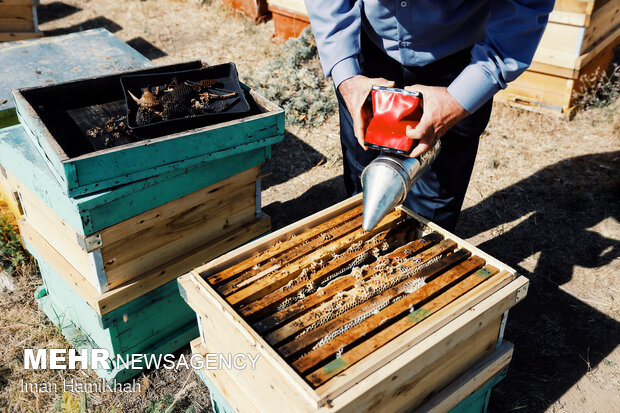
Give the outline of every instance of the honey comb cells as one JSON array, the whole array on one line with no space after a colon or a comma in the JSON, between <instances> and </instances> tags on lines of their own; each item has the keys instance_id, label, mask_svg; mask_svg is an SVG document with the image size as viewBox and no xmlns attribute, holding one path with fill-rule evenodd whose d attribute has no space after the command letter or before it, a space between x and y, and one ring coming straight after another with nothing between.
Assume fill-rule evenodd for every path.
<instances>
[{"instance_id":1,"label":"honey comb cells","mask_svg":"<svg viewBox=\"0 0 620 413\"><path fill-rule=\"evenodd\" d=\"M362 230L362 207L358 206L301 233L282 241L244 261L204 278L308 383L317 388L394 338L425 320L457 298L499 272L497 268L486 264L484 260L434 231L421 233L417 221L403 211L397 209L390 213L371 231Z\"/></svg>"}]
</instances>

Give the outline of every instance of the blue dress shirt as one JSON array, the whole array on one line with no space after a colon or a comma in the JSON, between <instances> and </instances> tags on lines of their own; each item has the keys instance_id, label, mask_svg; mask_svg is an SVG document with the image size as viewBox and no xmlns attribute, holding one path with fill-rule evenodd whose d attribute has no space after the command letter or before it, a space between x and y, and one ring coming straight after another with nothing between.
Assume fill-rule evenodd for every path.
<instances>
[{"instance_id":1,"label":"blue dress shirt","mask_svg":"<svg viewBox=\"0 0 620 413\"><path fill-rule=\"evenodd\" d=\"M530 64L547 22L549 14L553 8L554 0L315 0L305 0L325 75L332 77L336 87L343 81L362 72L357 57L360 50L360 31L363 27L372 42L385 51L391 57L406 66L422 66L467 48L472 48L472 61L449 86L448 91L469 113L473 113L509 82L517 78Z\"/></svg>"}]
</instances>

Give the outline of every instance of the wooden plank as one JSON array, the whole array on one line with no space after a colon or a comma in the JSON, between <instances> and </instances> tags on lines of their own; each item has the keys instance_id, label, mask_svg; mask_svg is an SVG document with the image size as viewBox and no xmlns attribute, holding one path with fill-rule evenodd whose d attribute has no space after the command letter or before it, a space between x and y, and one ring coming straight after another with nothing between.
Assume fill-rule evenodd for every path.
<instances>
[{"instance_id":1,"label":"wooden plank","mask_svg":"<svg viewBox=\"0 0 620 413\"><path fill-rule=\"evenodd\" d=\"M43 36L45 34L42 32L16 32L6 33L0 32L0 42L10 42L22 40L33 39L38 38Z\"/></svg>"},{"instance_id":2,"label":"wooden plank","mask_svg":"<svg viewBox=\"0 0 620 413\"><path fill-rule=\"evenodd\" d=\"M374 249L379 247L385 243L389 248L407 243L413 240L416 231L410 225L404 224L404 228L396 227L375 236L371 241L365 242L360 251L347 251L332 259L322 268L310 272L306 279L298 279L291 285L287 285L259 299L239 308L240 313L247 317L252 316L253 319L272 313L268 318L272 318L277 307L281 305L284 301L298 297L302 294L308 296L310 290L321 288L321 297L327 299L325 292L328 282L337 282L333 279L350 270L355 266L360 266L369 260ZM434 235L440 240L439 233ZM429 242L435 237L428 237ZM416 246L425 242L417 242ZM277 317L281 322L283 317Z\"/></svg>"},{"instance_id":3,"label":"wooden plank","mask_svg":"<svg viewBox=\"0 0 620 413\"><path fill-rule=\"evenodd\" d=\"M303 0L269 0L269 5L287 9L293 11L302 15L309 16Z\"/></svg>"},{"instance_id":4,"label":"wooden plank","mask_svg":"<svg viewBox=\"0 0 620 413\"><path fill-rule=\"evenodd\" d=\"M593 45L606 37L616 29L620 27L620 2L616 1L609 1L593 12L590 25L585 34L580 54L584 53Z\"/></svg>"},{"instance_id":5,"label":"wooden plank","mask_svg":"<svg viewBox=\"0 0 620 413\"><path fill-rule=\"evenodd\" d=\"M408 258L416 258L415 262L420 262L420 268L424 268L423 265L438 256L441 256L450 252L456 248L456 243L450 240L445 240L440 243L412 257L412 256L403 252L411 250L407 246L400 248L394 253L388 255L388 259L377 262L373 265L370 265L367 271L363 276L363 281L367 281L374 276L378 276L384 273L385 263L393 260L398 261ZM274 345L285 340L294 334L298 333L312 325L323 316L324 312L330 301L339 300L338 296L334 295L319 306L314 308L274 331L266 336L265 339L270 344ZM279 348L279 351L286 356L290 355L297 349L294 343L290 347L284 346ZM345 291L351 290L361 280L357 280L355 276L352 275L347 277L349 284Z\"/></svg>"},{"instance_id":6,"label":"wooden plank","mask_svg":"<svg viewBox=\"0 0 620 413\"><path fill-rule=\"evenodd\" d=\"M16 18L10 17L0 17L0 27L6 32L31 32L36 30L33 19Z\"/></svg>"},{"instance_id":7,"label":"wooden plank","mask_svg":"<svg viewBox=\"0 0 620 413\"><path fill-rule=\"evenodd\" d=\"M256 184L253 183L232 194L238 197L226 199L221 208L214 209L207 214L200 217L193 213L178 217L175 221L177 231L168 227L160 227L144 232L149 233L160 233L153 238L154 242L148 243L149 236L145 238L145 242L128 251L119 250L111 256L104 246L101 250L109 288L114 288L127 282L161 263L169 262L179 255L197 245L203 245L223 234L228 233L232 229L241 227L252 222L256 219L256 200L255 196ZM191 219L195 220L197 225L192 225ZM132 236L126 241L131 242ZM138 250L144 253L138 254ZM142 233L139 238L143 239Z\"/></svg>"},{"instance_id":8,"label":"wooden plank","mask_svg":"<svg viewBox=\"0 0 620 413\"><path fill-rule=\"evenodd\" d=\"M554 12L557 11L577 13L582 14L591 15L595 5L595 0L556 0L554 6Z\"/></svg>"},{"instance_id":9,"label":"wooden plank","mask_svg":"<svg viewBox=\"0 0 620 413\"><path fill-rule=\"evenodd\" d=\"M323 233L347 220L353 219L362 213L362 206L360 205L340 215L335 217L310 229L299 234L291 234L289 238L279 242L273 246L252 256L250 258L214 274L208 276L206 279L211 285L217 285L228 280L234 276L255 266L263 263L291 248L295 247L304 242Z\"/></svg>"},{"instance_id":10,"label":"wooden plank","mask_svg":"<svg viewBox=\"0 0 620 413\"><path fill-rule=\"evenodd\" d=\"M8 5L0 4L0 18L16 18L21 20L30 21L34 21L33 12L35 12L32 5Z\"/></svg>"},{"instance_id":11,"label":"wooden plank","mask_svg":"<svg viewBox=\"0 0 620 413\"><path fill-rule=\"evenodd\" d=\"M312 237L280 254L274 256L267 261L246 270L228 281L217 288L218 292L225 296L235 293L263 277L276 271L281 270L320 248L328 241L341 238L352 232L360 227L362 222L362 216L359 214L353 218L348 220L342 220L333 227Z\"/></svg>"},{"instance_id":12,"label":"wooden plank","mask_svg":"<svg viewBox=\"0 0 620 413\"><path fill-rule=\"evenodd\" d=\"M361 335L352 338L356 333L350 330L338 335L338 329L349 325L357 320L372 319L374 312L381 312L384 307L391 308L394 301L403 299L407 294L413 279L423 280L436 274L468 258L470 252L463 250L459 250L434 263L379 294L374 296L326 323L319 326L308 332L298 336L288 343L279 348L280 353L285 357L294 357L304 351L309 351L293 363L301 371L306 371L311 367L332 356L328 349L332 340L321 346L317 344L330 335L337 335L339 343L336 347L336 352L344 347L343 342L351 342L363 337L370 337L372 330L369 323L364 322ZM399 315L391 311L382 313L383 317L377 327L384 325ZM437 293L437 291L428 290L426 295L419 296L418 302L429 298L431 294ZM404 265L411 269L415 269L416 265ZM393 277L399 277L397 272ZM466 272L462 272L463 277Z\"/></svg>"},{"instance_id":13,"label":"wooden plank","mask_svg":"<svg viewBox=\"0 0 620 413\"><path fill-rule=\"evenodd\" d=\"M514 346L508 342L504 342L497 350L478 362L470 369L436 394L417 409L421 413L433 413L446 412L458 405L463 400L483 387L487 381L488 381L501 371L508 366L512 358Z\"/></svg>"},{"instance_id":14,"label":"wooden plank","mask_svg":"<svg viewBox=\"0 0 620 413\"><path fill-rule=\"evenodd\" d=\"M237 246L255 238L269 230L270 226L270 220L268 216L238 228L234 228L214 240L199 246L164 264L119 287L100 295L92 285L59 254L54 249L43 237L23 219L19 221L20 229L23 233L24 242L29 245L29 250L33 255L41 257L55 269L71 287L80 292L80 294L99 315L105 314L178 277L182 274L208 261Z\"/></svg>"},{"instance_id":15,"label":"wooden plank","mask_svg":"<svg viewBox=\"0 0 620 413\"><path fill-rule=\"evenodd\" d=\"M227 297L227 301L232 305L243 304L252 301L285 285L301 272L305 268L316 262L323 261L330 258L335 254L341 253L350 247L353 243L366 241L375 235L389 228L406 217L406 215L400 211L394 211L386 216L372 231L366 231L360 228L347 235L328 244L322 248L307 255L273 274L268 275Z\"/></svg>"},{"instance_id":16,"label":"wooden plank","mask_svg":"<svg viewBox=\"0 0 620 413\"><path fill-rule=\"evenodd\" d=\"M27 5L34 6L38 4L39 4L39 0L0 0L0 7L2 7L10 5Z\"/></svg>"}]
</instances>

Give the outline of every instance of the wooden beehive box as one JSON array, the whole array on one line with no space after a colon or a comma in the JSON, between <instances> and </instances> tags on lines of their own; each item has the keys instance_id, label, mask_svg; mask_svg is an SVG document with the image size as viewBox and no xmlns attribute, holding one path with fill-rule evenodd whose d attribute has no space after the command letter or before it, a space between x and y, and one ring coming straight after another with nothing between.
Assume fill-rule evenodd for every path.
<instances>
[{"instance_id":1,"label":"wooden beehive box","mask_svg":"<svg viewBox=\"0 0 620 413\"><path fill-rule=\"evenodd\" d=\"M405 411L418 405L431 394L449 383L501 344L506 312L526 295L528 280L500 262L437 226L404 209L396 209L369 232L361 230L361 196L357 196L293 225L229 253L179 278L181 294L197 313L203 347L210 352L260 354L255 370L224 370L217 376L215 385L225 392L232 405L241 405L249 399L255 412L376 411ZM224 384L231 379L242 390L240 397Z\"/></svg>"},{"instance_id":2,"label":"wooden beehive box","mask_svg":"<svg viewBox=\"0 0 620 413\"><path fill-rule=\"evenodd\" d=\"M508 88L498 93L498 99L520 107L561 115L572 115L574 109L575 93L583 92L584 81L597 72L601 73L608 69L611 64L615 47L620 43L620 3L616 0L557 0L547 26L529 69L516 80L510 83Z\"/></svg>"},{"instance_id":3,"label":"wooden beehive box","mask_svg":"<svg viewBox=\"0 0 620 413\"><path fill-rule=\"evenodd\" d=\"M92 113L103 114L110 117L126 115L126 107L120 80L121 75L141 73L160 73L203 68L203 64L200 60L186 63L122 73L49 86L23 89L14 92L18 118L42 154L64 190L71 197L97 192L112 187L182 169L276 143L282 140L284 129L284 114L282 110L253 91L247 91L246 95L252 108L249 114L240 119L157 137L139 140L110 148L98 149L88 137L89 126L94 127Z\"/></svg>"},{"instance_id":4,"label":"wooden beehive box","mask_svg":"<svg viewBox=\"0 0 620 413\"><path fill-rule=\"evenodd\" d=\"M274 36L282 40L286 40L294 37L298 37L303 30L310 25L308 13L303 0L269 0L269 9L272 13L272 17L274 22Z\"/></svg>"},{"instance_id":5,"label":"wooden beehive box","mask_svg":"<svg viewBox=\"0 0 620 413\"><path fill-rule=\"evenodd\" d=\"M38 0L0 0L0 42L13 41L36 38L44 35L40 31L39 33L36 7Z\"/></svg>"},{"instance_id":6,"label":"wooden beehive box","mask_svg":"<svg viewBox=\"0 0 620 413\"><path fill-rule=\"evenodd\" d=\"M100 293L105 292L129 281L143 276L187 253L223 237L232 236L242 228L253 225L256 231L265 230L269 218L262 216L260 208L260 179L266 174L265 163L269 157L269 148L261 148L202 164L174 173L170 173L78 198L70 198L65 195L41 156L19 125L0 131L0 171L11 196L18 202L29 223ZM160 285L173 279L175 274L161 275ZM259 234L251 230L241 244Z\"/></svg>"}]
</instances>

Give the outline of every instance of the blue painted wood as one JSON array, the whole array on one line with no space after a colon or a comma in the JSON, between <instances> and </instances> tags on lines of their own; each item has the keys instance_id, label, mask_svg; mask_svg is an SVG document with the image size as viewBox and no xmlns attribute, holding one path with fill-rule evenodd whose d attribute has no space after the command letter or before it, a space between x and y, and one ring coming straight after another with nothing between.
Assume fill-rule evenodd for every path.
<instances>
[{"instance_id":1,"label":"blue painted wood","mask_svg":"<svg viewBox=\"0 0 620 413\"><path fill-rule=\"evenodd\" d=\"M132 143L114 148L100 150L71 158L58 144L57 139L44 123L35 109L38 105L37 100L52 102L52 97L93 89L93 96L97 95L98 88L119 84L118 79L121 73L41 88L22 89L15 93L17 116L53 171L68 195L74 197L161 174L175 169L188 167L210 160L219 159L260 147L269 145L282 141L284 133L284 111L274 106L267 112L247 116L241 119ZM182 65L159 67L151 70L176 70L180 67L200 67L201 62L189 62Z\"/></svg>"},{"instance_id":2,"label":"blue painted wood","mask_svg":"<svg viewBox=\"0 0 620 413\"><path fill-rule=\"evenodd\" d=\"M108 31L101 28L66 35L18 42L0 43L0 128L16 124L15 104L11 93L12 89L45 85L128 70L152 65L149 60Z\"/></svg>"},{"instance_id":3,"label":"blue painted wood","mask_svg":"<svg viewBox=\"0 0 620 413\"><path fill-rule=\"evenodd\" d=\"M261 146L227 157L205 162L186 168L172 170L167 173L98 192L94 194L75 198L67 197L53 174L20 125L0 130L0 164L10 172L52 209L81 235L87 236L139 214L198 190L242 171L263 163L271 157L270 146Z\"/></svg>"}]
</instances>

